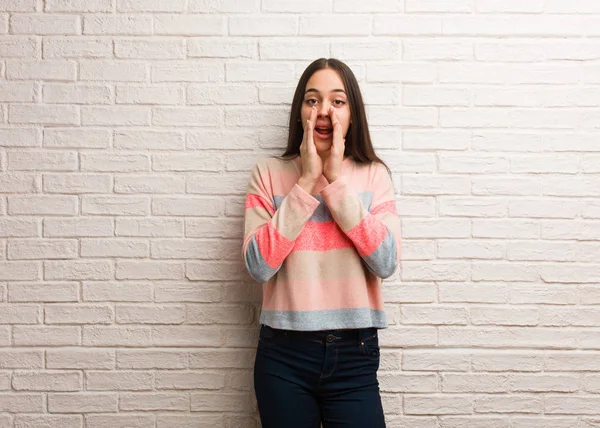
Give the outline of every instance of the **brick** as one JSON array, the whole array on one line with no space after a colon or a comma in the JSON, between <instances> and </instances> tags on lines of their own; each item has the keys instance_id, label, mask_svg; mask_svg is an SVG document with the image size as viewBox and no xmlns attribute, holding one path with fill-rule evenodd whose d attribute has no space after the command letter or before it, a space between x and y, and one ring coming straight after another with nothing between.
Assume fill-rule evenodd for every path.
<instances>
[{"instance_id":1,"label":"brick","mask_svg":"<svg viewBox=\"0 0 600 428\"><path fill-rule=\"evenodd\" d=\"M106 15L92 15L84 17L83 34L88 35L122 35L126 36L139 35L152 35L152 16L148 15Z\"/></svg>"},{"instance_id":2,"label":"brick","mask_svg":"<svg viewBox=\"0 0 600 428\"><path fill-rule=\"evenodd\" d=\"M450 396L436 395L420 395L404 394L404 413L408 415L433 415L471 414L473 410L473 399L469 396L454 395Z\"/></svg>"},{"instance_id":3,"label":"brick","mask_svg":"<svg viewBox=\"0 0 600 428\"><path fill-rule=\"evenodd\" d=\"M48 37L44 38L43 43L44 58L99 58L107 58L113 56L113 45L112 40L88 38L80 36L71 38L63 36L59 38Z\"/></svg>"},{"instance_id":4,"label":"brick","mask_svg":"<svg viewBox=\"0 0 600 428\"><path fill-rule=\"evenodd\" d=\"M215 198L201 197L188 197L184 198L164 197L154 197L152 203L152 214L156 216L189 216L218 217L223 211L223 201Z\"/></svg>"},{"instance_id":5,"label":"brick","mask_svg":"<svg viewBox=\"0 0 600 428\"><path fill-rule=\"evenodd\" d=\"M122 86L118 85L116 89L116 102L119 104L159 104L163 105L176 104L182 104L184 99L183 94L183 88L177 85L148 85L140 86L134 85Z\"/></svg>"},{"instance_id":6,"label":"brick","mask_svg":"<svg viewBox=\"0 0 600 428\"><path fill-rule=\"evenodd\" d=\"M14 426L16 428L49 428L55 426L67 426L73 428L82 428L83 420L81 415L20 415L15 415Z\"/></svg>"},{"instance_id":7,"label":"brick","mask_svg":"<svg viewBox=\"0 0 600 428\"><path fill-rule=\"evenodd\" d=\"M80 337L81 333L79 327L69 326L53 327L13 326L13 341L15 346L73 346L80 345L81 341Z\"/></svg>"},{"instance_id":8,"label":"brick","mask_svg":"<svg viewBox=\"0 0 600 428\"><path fill-rule=\"evenodd\" d=\"M215 156L202 153L191 153L186 155L180 154L158 154L153 156L152 163L154 171L182 171L205 172L216 172L222 169L223 162L220 155Z\"/></svg>"},{"instance_id":9,"label":"brick","mask_svg":"<svg viewBox=\"0 0 600 428\"><path fill-rule=\"evenodd\" d=\"M118 261L116 267L116 279L137 279L160 280L172 280L183 279L184 272L184 268L183 264L179 262L155 261Z\"/></svg>"},{"instance_id":10,"label":"brick","mask_svg":"<svg viewBox=\"0 0 600 428\"><path fill-rule=\"evenodd\" d=\"M86 390L91 391L131 391L152 390L153 386L153 373L136 371L131 372L123 371L112 372L100 371L88 371L86 374Z\"/></svg>"},{"instance_id":11,"label":"brick","mask_svg":"<svg viewBox=\"0 0 600 428\"><path fill-rule=\"evenodd\" d=\"M130 350L122 349L117 352L117 367L120 369L185 369L189 367L189 354L184 351L175 349L171 350Z\"/></svg>"},{"instance_id":12,"label":"brick","mask_svg":"<svg viewBox=\"0 0 600 428\"><path fill-rule=\"evenodd\" d=\"M36 0L5 0L2 5L3 11L10 12L36 12Z\"/></svg>"},{"instance_id":13,"label":"brick","mask_svg":"<svg viewBox=\"0 0 600 428\"><path fill-rule=\"evenodd\" d=\"M135 414L137 415L107 414L89 414L85 416L86 428L154 428L154 415L143 415Z\"/></svg>"},{"instance_id":14,"label":"brick","mask_svg":"<svg viewBox=\"0 0 600 428\"><path fill-rule=\"evenodd\" d=\"M15 172L17 173L0 173L0 191L7 193L34 193L36 188L36 178L34 174Z\"/></svg>"},{"instance_id":15,"label":"brick","mask_svg":"<svg viewBox=\"0 0 600 428\"><path fill-rule=\"evenodd\" d=\"M99 349L63 348L61 349L50 349L46 351L46 367L52 369L92 369L103 370L115 368L115 351L111 350Z\"/></svg>"},{"instance_id":16,"label":"brick","mask_svg":"<svg viewBox=\"0 0 600 428\"><path fill-rule=\"evenodd\" d=\"M200 287L190 285L185 283L181 284L173 283L175 284L157 284L155 294L155 302L218 302L221 297L221 289L208 284L204 284Z\"/></svg>"},{"instance_id":17,"label":"brick","mask_svg":"<svg viewBox=\"0 0 600 428\"><path fill-rule=\"evenodd\" d=\"M77 283L59 283L45 282L42 284L31 284L20 282L8 284L8 296L7 300L10 302L74 302L78 301L78 290L79 288Z\"/></svg>"},{"instance_id":18,"label":"brick","mask_svg":"<svg viewBox=\"0 0 600 428\"><path fill-rule=\"evenodd\" d=\"M39 58L41 50L39 45L35 38L31 37L11 36L0 36L0 57L5 58ZM14 61L10 64L21 64L23 61Z\"/></svg>"},{"instance_id":19,"label":"brick","mask_svg":"<svg viewBox=\"0 0 600 428\"><path fill-rule=\"evenodd\" d=\"M12 305L8 306L3 306L0 310L0 324L39 324L41 317L41 307L33 305Z\"/></svg>"},{"instance_id":20,"label":"brick","mask_svg":"<svg viewBox=\"0 0 600 428\"><path fill-rule=\"evenodd\" d=\"M115 193L130 194L142 193L163 194L185 193L185 177L181 176L173 176L155 174L151 175L143 175L116 177L114 189Z\"/></svg>"},{"instance_id":21,"label":"brick","mask_svg":"<svg viewBox=\"0 0 600 428\"><path fill-rule=\"evenodd\" d=\"M123 305L118 305L116 309L116 322L122 324L182 324L186 318L186 311L184 306L180 305L141 306Z\"/></svg>"},{"instance_id":22,"label":"brick","mask_svg":"<svg viewBox=\"0 0 600 428\"><path fill-rule=\"evenodd\" d=\"M298 19L293 16L256 15L247 16L241 15L234 15L229 18L229 34L233 36L287 36L296 35L298 30Z\"/></svg>"},{"instance_id":23,"label":"brick","mask_svg":"<svg viewBox=\"0 0 600 428\"><path fill-rule=\"evenodd\" d=\"M206 411L210 410L223 412L235 407L239 411L250 412L253 408L253 402L252 398L249 394L231 393L207 393L200 392L191 394L191 411Z\"/></svg>"},{"instance_id":24,"label":"brick","mask_svg":"<svg viewBox=\"0 0 600 428\"><path fill-rule=\"evenodd\" d=\"M81 249L81 257L106 258L126 258L147 257L150 253L149 248L149 244L146 240L124 239L83 239L80 241Z\"/></svg>"},{"instance_id":25,"label":"brick","mask_svg":"<svg viewBox=\"0 0 600 428\"><path fill-rule=\"evenodd\" d=\"M37 150L36 152L24 151L8 153L8 169L16 171L41 170L44 171L75 171L78 167L77 152L63 151L59 152L53 151L45 151Z\"/></svg>"},{"instance_id":26,"label":"brick","mask_svg":"<svg viewBox=\"0 0 600 428\"><path fill-rule=\"evenodd\" d=\"M159 35L173 35L196 36L203 36L226 35L226 22L225 17L217 15L178 15L170 14L166 15L154 14L154 34Z\"/></svg>"},{"instance_id":27,"label":"brick","mask_svg":"<svg viewBox=\"0 0 600 428\"><path fill-rule=\"evenodd\" d=\"M122 12L185 12L187 0L150 0L152 1L144 0L117 0L117 11Z\"/></svg>"},{"instance_id":28,"label":"brick","mask_svg":"<svg viewBox=\"0 0 600 428\"><path fill-rule=\"evenodd\" d=\"M260 12L260 0L250 0L240 3L235 0L189 0L188 10L192 12L211 13L245 13Z\"/></svg>"},{"instance_id":29,"label":"brick","mask_svg":"<svg viewBox=\"0 0 600 428\"><path fill-rule=\"evenodd\" d=\"M132 347L146 347L151 345L151 330L145 327L131 327L109 326L83 326L83 346L104 346L117 347L121 346Z\"/></svg>"},{"instance_id":30,"label":"brick","mask_svg":"<svg viewBox=\"0 0 600 428\"><path fill-rule=\"evenodd\" d=\"M113 311L111 306L103 305L88 305L79 304L75 305L46 305L44 311L45 315L44 320L45 324L111 324L113 317Z\"/></svg>"},{"instance_id":31,"label":"brick","mask_svg":"<svg viewBox=\"0 0 600 428\"><path fill-rule=\"evenodd\" d=\"M249 324L253 321L254 315L254 309L250 306L232 305L226 306L204 305L187 305L186 316L186 323L191 324Z\"/></svg>"},{"instance_id":32,"label":"brick","mask_svg":"<svg viewBox=\"0 0 600 428\"><path fill-rule=\"evenodd\" d=\"M41 134L40 130L29 128L15 128L13 129L0 129L0 139L4 147L39 147L41 142Z\"/></svg>"},{"instance_id":33,"label":"brick","mask_svg":"<svg viewBox=\"0 0 600 428\"><path fill-rule=\"evenodd\" d=\"M64 218L45 218L43 222L43 237L92 237L113 236L114 230L113 221L109 218L83 218L66 219Z\"/></svg>"},{"instance_id":34,"label":"brick","mask_svg":"<svg viewBox=\"0 0 600 428\"><path fill-rule=\"evenodd\" d=\"M290 82L293 77L293 70L291 64L271 64L249 63L248 62L240 63L236 62L226 63L226 77L228 82L247 82L251 81L268 82Z\"/></svg>"},{"instance_id":35,"label":"brick","mask_svg":"<svg viewBox=\"0 0 600 428\"><path fill-rule=\"evenodd\" d=\"M79 112L77 106L71 106L55 105L51 106L43 105L21 105L15 104L10 106L8 118L9 123L14 124L60 125L77 125L79 122Z\"/></svg>"},{"instance_id":36,"label":"brick","mask_svg":"<svg viewBox=\"0 0 600 428\"><path fill-rule=\"evenodd\" d=\"M155 60L170 59L181 59L185 56L184 49L183 40L159 39L153 39L151 40L116 40L114 50L116 58L135 59L151 59Z\"/></svg>"},{"instance_id":37,"label":"brick","mask_svg":"<svg viewBox=\"0 0 600 428\"><path fill-rule=\"evenodd\" d=\"M0 101L5 102L33 102L35 97L34 88L33 84L29 83L25 83L11 82L10 84L0 83ZM4 130L5 132L9 130Z\"/></svg>"},{"instance_id":38,"label":"brick","mask_svg":"<svg viewBox=\"0 0 600 428\"><path fill-rule=\"evenodd\" d=\"M109 147L111 135L109 130L80 129L74 128L68 129L44 129L43 141L44 147L65 148L105 148Z\"/></svg>"},{"instance_id":39,"label":"brick","mask_svg":"<svg viewBox=\"0 0 600 428\"><path fill-rule=\"evenodd\" d=\"M305 15L300 17L299 28L299 34L302 36L365 36L369 34L372 27L371 18L367 16L357 14L353 15L349 14L322 14L318 15Z\"/></svg>"},{"instance_id":40,"label":"brick","mask_svg":"<svg viewBox=\"0 0 600 428\"><path fill-rule=\"evenodd\" d=\"M169 61L168 65L158 63L151 65L151 82L220 82L225 80L225 72L223 64L218 62L211 62L206 60L200 61L195 61L189 60L184 62L174 61Z\"/></svg>"},{"instance_id":41,"label":"brick","mask_svg":"<svg viewBox=\"0 0 600 428\"><path fill-rule=\"evenodd\" d=\"M198 389L219 389L225 387L225 378L224 374L218 373L212 373L181 371L176 372L165 372L157 373L156 380L157 389L171 389L175 390Z\"/></svg>"},{"instance_id":42,"label":"brick","mask_svg":"<svg viewBox=\"0 0 600 428\"><path fill-rule=\"evenodd\" d=\"M6 65L6 78L13 80L42 80L46 81L57 80L61 80L74 81L77 70L75 62L67 60L26 61L7 60ZM49 108L46 106L25 106L20 110L24 112L23 108L32 108L37 107L41 112L45 108Z\"/></svg>"},{"instance_id":43,"label":"brick","mask_svg":"<svg viewBox=\"0 0 600 428\"><path fill-rule=\"evenodd\" d=\"M16 281L37 280L41 278L41 267L39 263L35 262L24 262L18 261L4 262L0 261L0 280L14 280Z\"/></svg>"},{"instance_id":44,"label":"brick","mask_svg":"<svg viewBox=\"0 0 600 428\"><path fill-rule=\"evenodd\" d=\"M190 408L189 397L187 394L179 393L124 393L120 395L119 409L127 411L137 410L138 411L184 411Z\"/></svg>"},{"instance_id":45,"label":"brick","mask_svg":"<svg viewBox=\"0 0 600 428\"><path fill-rule=\"evenodd\" d=\"M110 193L112 186L110 176L106 175L94 174L77 175L73 174L43 174L43 191L49 193Z\"/></svg>"},{"instance_id":46,"label":"brick","mask_svg":"<svg viewBox=\"0 0 600 428\"><path fill-rule=\"evenodd\" d=\"M442 18L438 16L416 15L408 15L386 14L384 15L378 15L374 16L373 25L373 34L378 35L390 35L394 36L403 35L419 36L426 35L442 35Z\"/></svg>"},{"instance_id":47,"label":"brick","mask_svg":"<svg viewBox=\"0 0 600 428\"><path fill-rule=\"evenodd\" d=\"M184 235L183 228L184 224L182 219L164 218L118 218L116 221L116 236L163 237L180 237Z\"/></svg>"},{"instance_id":48,"label":"brick","mask_svg":"<svg viewBox=\"0 0 600 428\"><path fill-rule=\"evenodd\" d=\"M226 37L228 38L216 37L201 37L187 40L187 53L188 57L212 58L247 58L256 59L258 50L256 41L248 40L244 38Z\"/></svg>"},{"instance_id":49,"label":"brick","mask_svg":"<svg viewBox=\"0 0 600 428\"><path fill-rule=\"evenodd\" d=\"M45 4L45 11L48 12L112 12L112 0L48 0Z\"/></svg>"},{"instance_id":50,"label":"brick","mask_svg":"<svg viewBox=\"0 0 600 428\"><path fill-rule=\"evenodd\" d=\"M127 150L142 150L146 149L155 150L182 150L185 146L185 141L183 133L176 131L157 131L135 130L128 131L124 130L122 131L115 131L114 140L114 144L115 148Z\"/></svg>"},{"instance_id":51,"label":"brick","mask_svg":"<svg viewBox=\"0 0 600 428\"><path fill-rule=\"evenodd\" d=\"M152 327L152 341L154 346L166 347L177 346L206 347L219 347L221 339L219 331L214 328L191 326L156 326Z\"/></svg>"},{"instance_id":52,"label":"brick","mask_svg":"<svg viewBox=\"0 0 600 428\"><path fill-rule=\"evenodd\" d=\"M509 396L488 396L474 399L474 410L478 413L541 413L544 406L544 402L542 397L538 397L522 395L513 395Z\"/></svg>"},{"instance_id":53,"label":"brick","mask_svg":"<svg viewBox=\"0 0 600 428\"><path fill-rule=\"evenodd\" d=\"M402 359L402 369L406 371L465 371L469 370L470 364L470 355L463 351L445 350L441 351L429 350L405 350Z\"/></svg>"},{"instance_id":54,"label":"brick","mask_svg":"<svg viewBox=\"0 0 600 428\"><path fill-rule=\"evenodd\" d=\"M74 260L72 261L48 261L44 262L44 279L49 280L105 280L112 279L114 272L113 263L106 261L88 261Z\"/></svg>"},{"instance_id":55,"label":"brick","mask_svg":"<svg viewBox=\"0 0 600 428\"><path fill-rule=\"evenodd\" d=\"M188 86L187 95L187 105L204 105L227 104L256 104L258 100L258 92L256 88L239 85L224 85L202 84L197 85L193 84Z\"/></svg>"},{"instance_id":56,"label":"brick","mask_svg":"<svg viewBox=\"0 0 600 428\"><path fill-rule=\"evenodd\" d=\"M145 196L84 196L82 199L82 213L88 215L102 214L115 215L131 216L148 215L150 207L149 199Z\"/></svg>"},{"instance_id":57,"label":"brick","mask_svg":"<svg viewBox=\"0 0 600 428\"><path fill-rule=\"evenodd\" d=\"M150 121L151 110L150 107L140 106L115 106L99 107L83 106L81 109L81 121L82 125L87 126L107 125L122 126L148 125Z\"/></svg>"},{"instance_id":58,"label":"brick","mask_svg":"<svg viewBox=\"0 0 600 428\"><path fill-rule=\"evenodd\" d=\"M59 393L55 394L48 394L48 410L53 413L97 413L116 412L118 405L118 396L115 394L101 393Z\"/></svg>"},{"instance_id":59,"label":"brick","mask_svg":"<svg viewBox=\"0 0 600 428\"><path fill-rule=\"evenodd\" d=\"M405 0L405 12L433 12L452 13L473 12L473 0Z\"/></svg>"},{"instance_id":60,"label":"brick","mask_svg":"<svg viewBox=\"0 0 600 428\"><path fill-rule=\"evenodd\" d=\"M5 369L40 369L44 367L44 350L30 350L8 349L2 349L0 352L0 368Z\"/></svg>"},{"instance_id":61,"label":"brick","mask_svg":"<svg viewBox=\"0 0 600 428\"><path fill-rule=\"evenodd\" d=\"M399 393L433 393L437 391L437 377L433 374L402 374L391 372L387 372L378 376L381 386L381 391Z\"/></svg>"},{"instance_id":62,"label":"brick","mask_svg":"<svg viewBox=\"0 0 600 428\"><path fill-rule=\"evenodd\" d=\"M92 85L80 84L76 85L68 84L47 84L43 86L43 100L45 103L68 104L108 104L112 103L113 97L111 88L107 85Z\"/></svg>"},{"instance_id":63,"label":"brick","mask_svg":"<svg viewBox=\"0 0 600 428\"><path fill-rule=\"evenodd\" d=\"M82 295L84 301L114 301L137 302L148 302L153 300L153 287L152 283L141 282L121 281L114 282L108 281L84 281L82 287Z\"/></svg>"},{"instance_id":64,"label":"brick","mask_svg":"<svg viewBox=\"0 0 600 428\"><path fill-rule=\"evenodd\" d=\"M18 391L58 391L63 392L74 391L78 391L82 390L82 377L80 372L65 372L49 371L47 372L22 372L14 373L12 379L12 387Z\"/></svg>"},{"instance_id":65,"label":"brick","mask_svg":"<svg viewBox=\"0 0 600 428\"><path fill-rule=\"evenodd\" d=\"M20 394L0 393L0 411L4 412L25 413L39 413L44 411L44 400L42 394Z\"/></svg>"},{"instance_id":66,"label":"brick","mask_svg":"<svg viewBox=\"0 0 600 428\"><path fill-rule=\"evenodd\" d=\"M217 126L222 122L221 117L221 112L215 108L205 107L156 107L153 114L152 123L159 126L204 126L213 127Z\"/></svg>"},{"instance_id":67,"label":"brick","mask_svg":"<svg viewBox=\"0 0 600 428\"><path fill-rule=\"evenodd\" d=\"M79 79L83 81L105 81L128 82L145 82L150 75L149 66L144 62L139 61L117 60L81 60L79 63L80 72Z\"/></svg>"}]
</instances>

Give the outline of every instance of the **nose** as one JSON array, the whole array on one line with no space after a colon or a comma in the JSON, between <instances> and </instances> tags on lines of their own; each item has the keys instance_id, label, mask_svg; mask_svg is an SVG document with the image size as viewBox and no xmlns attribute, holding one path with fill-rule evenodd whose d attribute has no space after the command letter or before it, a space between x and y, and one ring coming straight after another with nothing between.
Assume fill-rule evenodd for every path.
<instances>
[{"instance_id":1,"label":"nose","mask_svg":"<svg viewBox=\"0 0 600 428\"><path fill-rule=\"evenodd\" d=\"M329 116L329 109L331 104L329 102L325 101L324 100L321 104L320 102L320 106L318 110L318 115L321 116Z\"/></svg>"}]
</instances>

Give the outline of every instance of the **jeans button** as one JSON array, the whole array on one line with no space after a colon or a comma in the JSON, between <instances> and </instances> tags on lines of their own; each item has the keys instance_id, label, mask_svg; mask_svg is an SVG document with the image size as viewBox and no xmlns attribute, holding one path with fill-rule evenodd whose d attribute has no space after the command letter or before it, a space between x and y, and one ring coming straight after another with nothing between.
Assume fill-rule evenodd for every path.
<instances>
[{"instance_id":1,"label":"jeans button","mask_svg":"<svg viewBox=\"0 0 600 428\"><path fill-rule=\"evenodd\" d=\"M330 334L328 334L326 338L326 341L330 343L334 341L335 339L334 335Z\"/></svg>"}]
</instances>

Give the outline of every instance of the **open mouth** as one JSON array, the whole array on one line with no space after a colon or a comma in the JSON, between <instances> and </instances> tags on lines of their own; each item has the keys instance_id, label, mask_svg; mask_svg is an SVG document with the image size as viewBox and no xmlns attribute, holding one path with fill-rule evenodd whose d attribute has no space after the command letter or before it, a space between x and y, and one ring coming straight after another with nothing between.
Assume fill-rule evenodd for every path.
<instances>
[{"instance_id":1,"label":"open mouth","mask_svg":"<svg viewBox=\"0 0 600 428\"><path fill-rule=\"evenodd\" d=\"M315 126L314 131L319 138L322 139L327 139L332 138L333 132L333 128L325 127L316 127Z\"/></svg>"}]
</instances>

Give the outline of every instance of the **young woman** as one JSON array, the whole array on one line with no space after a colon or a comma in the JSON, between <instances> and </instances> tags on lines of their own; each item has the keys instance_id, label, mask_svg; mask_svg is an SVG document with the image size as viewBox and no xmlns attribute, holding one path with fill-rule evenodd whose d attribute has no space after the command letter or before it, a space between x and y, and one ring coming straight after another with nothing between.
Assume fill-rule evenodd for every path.
<instances>
[{"instance_id":1,"label":"young woman","mask_svg":"<svg viewBox=\"0 0 600 428\"><path fill-rule=\"evenodd\" d=\"M380 428L385 426L377 375L380 360L377 330L387 327L381 291L381 281L395 273L400 255L400 222L396 210L394 188L387 167L375 154L370 138L363 101L356 78L347 65L337 59L318 59L307 67L300 79L292 101L287 149L281 158L262 159L253 167L245 207L245 234L243 254L247 269L252 277L263 284L263 299L260 320L261 326L254 370L254 387L263 428L320 428Z\"/></svg>"}]
</instances>

